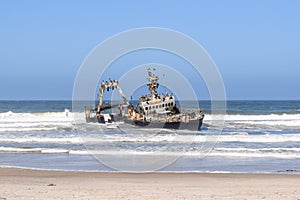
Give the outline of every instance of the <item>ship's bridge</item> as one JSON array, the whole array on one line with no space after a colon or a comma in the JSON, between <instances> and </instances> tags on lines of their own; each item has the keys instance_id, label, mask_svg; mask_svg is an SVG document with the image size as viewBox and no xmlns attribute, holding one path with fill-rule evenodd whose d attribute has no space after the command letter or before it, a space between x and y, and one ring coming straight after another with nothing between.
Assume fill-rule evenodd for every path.
<instances>
[{"instance_id":1,"label":"ship's bridge","mask_svg":"<svg viewBox=\"0 0 300 200\"><path fill-rule=\"evenodd\" d=\"M142 102L140 102L140 108L145 112L143 113L147 115L150 114L165 114L170 113L173 108L175 105L175 99L173 95L162 95L164 96L160 96L157 98L149 100L146 100Z\"/></svg>"}]
</instances>

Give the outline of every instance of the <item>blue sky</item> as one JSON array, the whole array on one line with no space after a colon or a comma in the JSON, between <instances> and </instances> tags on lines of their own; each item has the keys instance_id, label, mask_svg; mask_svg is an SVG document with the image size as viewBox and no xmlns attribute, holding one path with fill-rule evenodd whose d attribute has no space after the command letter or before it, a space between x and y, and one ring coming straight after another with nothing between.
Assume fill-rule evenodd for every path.
<instances>
[{"instance_id":1,"label":"blue sky","mask_svg":"<svg viewBox=\"0 0 300 200\"><path fill-rule=\"evenodd\" d=\"M14 99L18 100L29 99L72 99L73 84L77 71L84 59L95 46L110 36L129 29L144 27L161 27L177 30L193 38L206 49L218 67L223 78L228 99L300 99L299 85L300 75L300 1L266 1L173 1L57 1L53 0L45 1L0 1L0 99Z\"/></svg>"}]
</instances>

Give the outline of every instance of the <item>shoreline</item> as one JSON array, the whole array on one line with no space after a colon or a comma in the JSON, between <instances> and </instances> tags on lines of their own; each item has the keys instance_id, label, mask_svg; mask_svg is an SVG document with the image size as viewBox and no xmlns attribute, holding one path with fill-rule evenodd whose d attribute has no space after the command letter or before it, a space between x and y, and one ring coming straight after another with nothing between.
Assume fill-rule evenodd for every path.
<instances>
[{"instance_id":1,"label":"shoreline","mask_svg":"<svg viewBox=\"0 0 300 200\"><path fill-rule=\"evenodd\" d=\"M290 169L282 170L274 172L244 172L224 171L136 171L138 172L132 171L116 171L110 170L112 171L98 170L93 170L65 169L56 169L36 168L24 167L18 166L14 166L0 165L0 170L3 169L10 169L23 170L34 171L55 172L78 173L98 173L119 174L224 174L249 175L299 175L300 177L300 172L297 170Z\"/></svg>"},{"instance_id":2,"label":"shoreline","mask_svg":"<svg viewBox=\"0 0 300 200\"><path fill-rule=\"evenodd\" d=\"M135 173L113 172L82 172L66 171L38 170L4 167L0 167L0 200L17 199L135 199L139 200L146 199L236 199L299 199L300 189L300 174L244 174L222 173Z\"/></svg>"}]
</instances>

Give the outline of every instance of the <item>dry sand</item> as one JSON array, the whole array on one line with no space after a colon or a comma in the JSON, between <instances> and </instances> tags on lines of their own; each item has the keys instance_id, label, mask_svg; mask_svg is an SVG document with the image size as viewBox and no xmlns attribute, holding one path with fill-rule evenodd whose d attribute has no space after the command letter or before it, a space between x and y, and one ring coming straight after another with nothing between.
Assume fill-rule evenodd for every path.
<instances>
[{"instance_id":1,"label":"dry sand","mask_svg":"<svg viewBox=\"0 0 300 200\"><path fill-rule=\"evenodd\" d=\"M0 200L27 199L36 199L40 200L45 199L98 199L102 200L109 199L157 199L168 200L185 199L189 200L198 199L269 199L300 200L300 175L287 175L255 174L197 174L193 173L183 174L150 173L144 174L114 173L86 172L76 172L46 171L6 168L0 168Z\"/></svg>"}]
</instances>

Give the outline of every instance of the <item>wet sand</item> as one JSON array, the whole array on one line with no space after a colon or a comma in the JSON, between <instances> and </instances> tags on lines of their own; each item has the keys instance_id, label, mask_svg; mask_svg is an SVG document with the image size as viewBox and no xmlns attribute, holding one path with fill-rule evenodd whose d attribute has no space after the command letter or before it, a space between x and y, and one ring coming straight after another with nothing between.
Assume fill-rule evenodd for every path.
<instances>
[{"instance_id":1,"label":"wet sand","mask_svg":"<svg viewBox=\"0 0 300 200\"><path fill-rule=\"evenodd\" d=\"M158 199L166 200L185 199L189 200L210 199L271 199L300 200L300 175L274 174L203 174L187 173L183 174L167 173L145 173L141 174L119 173L83 172L48 171L8 168L0 168L0 200L25 199L87 199L129 199L133 200Z\"/></svg>"}]
</instances>

